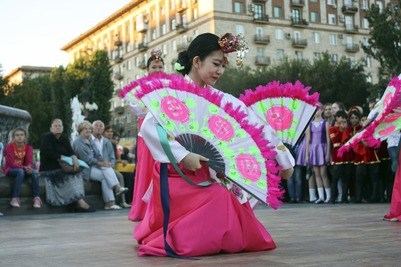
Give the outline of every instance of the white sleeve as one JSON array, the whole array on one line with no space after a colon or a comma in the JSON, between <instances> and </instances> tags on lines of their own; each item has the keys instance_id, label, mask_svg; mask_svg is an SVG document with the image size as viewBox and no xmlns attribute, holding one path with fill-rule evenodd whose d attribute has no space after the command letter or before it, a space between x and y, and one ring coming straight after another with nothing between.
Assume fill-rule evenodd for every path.
<instances>
[{"instance_id":1,"label":"white sleeve","mask_svg":"<svg viewBox=\"0 0 401 267\"><path fill-rule=\"evenodd\" d=\"M142 106L131 103L130 104L130 108L132 113L133 113L139 118L144 118L146 115L148 111L147 111L146 107L142 107Z\"/></svg>"},{"instance_id":2,"label":"white sleeve","mask_svg":"<svg viewBox=\"0 0 401 267\"><path fill-rule=\"evenodd\" d=\"M168 163L170 162L163 149L160 143L160 140L158 136L157 129L157 122L150 112L146 116L141 127L140 133L143 138L153 157L157 161L163 163ZM183 158L191 152L188 151L180 144L177 141L169 139L169 143L174 157L177 163L181 162Z\"/></svg>"}]
</instances>

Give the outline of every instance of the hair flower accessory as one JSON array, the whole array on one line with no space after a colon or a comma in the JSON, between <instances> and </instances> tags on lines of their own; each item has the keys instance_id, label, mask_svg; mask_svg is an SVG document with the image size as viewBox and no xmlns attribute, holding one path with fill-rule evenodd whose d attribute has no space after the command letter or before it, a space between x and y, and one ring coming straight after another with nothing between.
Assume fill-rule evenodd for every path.
<instances>
[{"instance_id":1,"label":"hair flower accessory","mask_svg":"<svg viewBox=\"0 0 401 267\"><path fill-rule=\"evenodd\" d=\"M174 64L174 69L178 71L182 70L186 67L184 65L183 67L180 63L176 62Z\"/></svg>"},{"instance_id":2,"label":"hair flower accessory","mask_svg":"<svg viewBox=\"0 0 401 267\"><path fill-rule=\"evenodd\" d=\"M238 66L242 66L242 61L245 56L245 54L249 51L247 42L243 34L234 35L231 33L227 33L220 37L220 38L218 42L224 54L225 53L237 52L237 56L236 63Z\"/></svg>"},{"instance_id":3,"label":"hair flower accessory","mask_svg":"<svg viewBox=\"0 0 401 267\"><path fill-rule=\"evenodd\" d=\"M151 53L151 57L157 62L162 59L162 51L159 49L156 48L152 50Z\"/></svg>"}]
</instances>

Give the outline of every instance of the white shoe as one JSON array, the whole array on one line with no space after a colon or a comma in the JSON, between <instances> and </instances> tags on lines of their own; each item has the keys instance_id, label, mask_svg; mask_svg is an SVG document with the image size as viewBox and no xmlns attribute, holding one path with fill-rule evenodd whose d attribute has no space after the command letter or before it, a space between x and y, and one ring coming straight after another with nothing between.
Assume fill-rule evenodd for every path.
<instances>
[{"instance_id":1,"label":"white shoe","mask_svg":"<svg viewBox=\"0 0 401 267\"><path fill-rule=\"evenodd\" d=\"M129 189L124 187L120 187L120 188L116 193L117 196L129 190Z\"/></svg>"},{"instance_id":2,"label":"white shoe","mask_svg":"<svg viewBox=\"0 0 401 267\"><path fill-rule=\"evenodd\" d=\"M131 206L131 205L124 202L120 203L120 206L123 208L130 208Z\"/></svg>"},{"instance_id":3,"label":"white shoe","mask_svg":"<svg viewBox=\"0 0 401 267\"><path fill-rule=\"evenodd\" d=\"M107 210L118 210L122 209L121 206L117 205L114 205L110 206L105 206L104 209Z\"/></svg>"}]
</instances>

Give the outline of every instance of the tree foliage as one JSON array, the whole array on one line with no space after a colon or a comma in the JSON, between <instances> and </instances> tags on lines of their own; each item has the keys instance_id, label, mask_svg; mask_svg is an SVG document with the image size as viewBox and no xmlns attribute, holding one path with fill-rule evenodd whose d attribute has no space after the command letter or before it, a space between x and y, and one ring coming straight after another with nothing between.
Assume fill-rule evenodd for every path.
<instances>
[{"instance_id":1,"label":"tree foliage","mask_svg":"<svg viewBox=\"0 0 401 267\"><path fill-rule=\"evenodd\" d=\"M32 122L29 130L30 136L30 142L34 147L38 147L41 135L49 130L50 121L55 118L59 118L63 121L64 127L64 132L68 137L71 132L72 118L71 101L73 97L78 96L81 103L85 100L83 96L90 95L86 101L95 102L99 108L96 114L89 120L101 119L106 125L110 120L110 100L114 87L111 77L111 66L106 51L96 51L93 55L89 55L76 61L65 68L62 66L52 69L51 75L40 76L35 78L25 78L21 84L8 86L8 81L2 79L0 66L0 81L1 91L0 98L1 104L26 110L32 115Z\"/></svg>"},{"instance_id":2,"label":"tree foliage","mask_svg":"<svg viewBox=\"0 0 401 267\"><path fill-rule=\"evenodd\" d=\"M312 86L311 92L318 92L320 95L320 101L324 103L338 101L343 102L346 106L359 105L365 105L368 95L368 89L372 86L367 82L367 78L362 64L351 64L348 60L343 59L338 62L331 61L328 53L324 53L320 59L314 61L312 65L308 60L295 60L284 59L281 63L266 68L262 68L254 70L248 67L240 68L228 68L215 86L220 89L237 97L244 92L245 88L254 90L258 85L265 85L269 82L276 80L281 81L281 83L291 82L293 83L298 80L306 86Z\"/></svg>"},{"instance_id":3,"label":"tree foliage","mask_svg":"<svg viewBox=\"0 0 401 267\"><path fill-rule=\"evenodd\" d=\"M369 32L370 36L368 40L368 45L362 46L365 53L380 62L382 74L389 72L390 76L395 76L399 74L401 70L401 32L400 28L401 22L401 0L393 1L381 10L378 5L372 4L367 13L366 18L369 23Z\"/></svg>"}]
</instances>

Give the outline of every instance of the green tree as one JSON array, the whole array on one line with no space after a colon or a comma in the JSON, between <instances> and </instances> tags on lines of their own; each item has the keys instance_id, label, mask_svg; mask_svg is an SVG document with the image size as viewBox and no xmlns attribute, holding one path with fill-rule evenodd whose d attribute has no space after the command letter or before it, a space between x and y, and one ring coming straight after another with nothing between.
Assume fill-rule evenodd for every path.
<instances>
[{"instance_id":1,"label":"green tree","mask_svg":"<svg viewBox=\"0 0 401 267\"><path fill-rule=\"evenodd\" d=\"M368 40L368 45L362 46L363 49L366 54L372 57L380 62L382 74L387 72L392 76L398 75L401 69L401 32L400 28L401 22L401 0L398 0L388 4L381 11L378 5L372 4L365 17L369 23L369 33L370 37Z\"/></svg>"},{"instance_id":2,"label":"green tree","mask_svg":"<svg viewBox=\"0 0 401 267\"><path fill-rule=\"evenodd\" d=\"M111 107L110 100L112 96L114 88L114 84L111 78L112 72L111 65L106 51L102 50L97 50L91 57L87 64L86 70L88 74L85 86L89 93L88 97L88 101L92 103L93 102L97 103L98 109L95 115L91 121L95 119L102 120L105 124L109 124L111 118L110 109Z\"/></svg>"}]
</instances>

